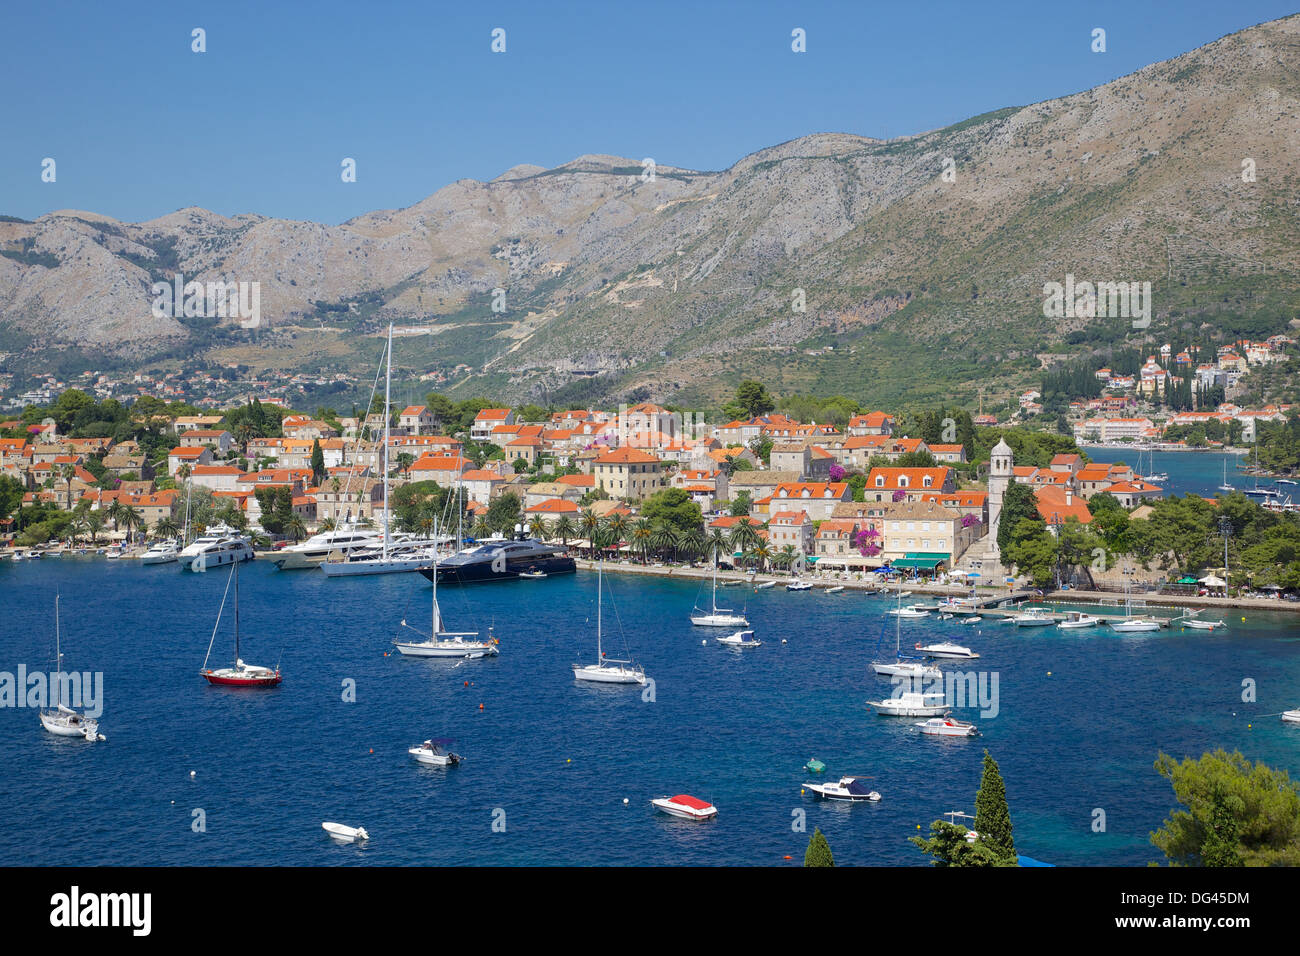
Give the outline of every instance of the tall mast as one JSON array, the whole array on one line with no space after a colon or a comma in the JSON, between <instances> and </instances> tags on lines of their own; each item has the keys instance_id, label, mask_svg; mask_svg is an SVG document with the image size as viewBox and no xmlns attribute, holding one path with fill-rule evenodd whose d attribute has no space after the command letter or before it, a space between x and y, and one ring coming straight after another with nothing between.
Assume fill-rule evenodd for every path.
<instances>
[{"instance_id":1,"label":"tall mast","mask_svg":"<svg viewBox=\"0 0 1300 956\"><path fill-rule=\"evenodd\" d=\"M384 414L385 422L384 433L383 466L384 526L383 549L383 558L387 561L389 544L389 515L388 492L390 412L391 368L392 334L393 326L390 322L388 336L386 355L386 369Z\"/></svg>"},{"instance_id":2,"label":"tall mast","mask_svg":"<svg viewBox=\"0 0 1300 956\"><path fill-rule=\"evenodd\" d=\"M714 552L714 556L712 582L712 613L716 615L717 611L716 598L716 578L718 566L718 550L715 544Z\"/></svg>"},{"instance_id":3,"label":"tall mast","mask_svg":"<svg viewBox=\"0 0 1300 956\"><path fill-rule=\"evenodd\" d=\"M235 625L235 664L238 668L240 658L239 639L239 586L238 567L239 561L236 559L233 563L233 568L235 591L234 619Z\"/></svg>"},{"instance_id":4,"label":"tall mast","mask_svg":"<svg viewBox=\"0 0 1300 956\"><path fill-rule=\"evenodd\" d=\"M61 670L61 656L59 622L59 596L56 592L55 614L56 630L56 671L52 682L54 686L54 704L56 710L60 702L59 699L59 690Z\"/></svg>"},{"instance_id":5,"label":"tall mast","mask_svg":"<svg viewBox=\"0 0 1300 956\"><path fill-rule=\"evenodd\" d=\"M433 566L432 581L433 587L432 610L432 635L431 639L436 641L438 633L441 629L440 612L437 599L438 555L437 545L438 537L438 525L435 517L434 526Z\"/></svg>"},{"instance_id":6,"label":"tall mast","mask_svg":"<svg viewBox=\"0 0 1300 956\"><path fill-rule=\"evenodd\" d=\"M597 630L598 644L598 665L603 659L603 655L601 639L602 619L602 601L603 579L603 558L598 561L598 626Z\"/></svg>"}]
</instances>

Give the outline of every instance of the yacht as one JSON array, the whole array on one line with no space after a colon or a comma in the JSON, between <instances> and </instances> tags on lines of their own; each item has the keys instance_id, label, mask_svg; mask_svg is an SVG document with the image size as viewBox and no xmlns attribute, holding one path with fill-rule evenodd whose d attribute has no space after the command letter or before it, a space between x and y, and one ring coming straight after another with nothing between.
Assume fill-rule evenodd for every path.
<instances>
[{"instance_id":1,"label":"yacht","mask_svg":"<svg viewBox=\"0 0 1300 956\"><path fill-rule=\"evenodd\" d=\"M439 561L435 570L432 566L421 567L418 572L431 581L436 572L439 584L464 584L517 579L525 572L543 571L547 576L576 572L576 561L562 546L548 544L519 530L513 539L495 538Z\"/></svg>"},{"instance_id":2,"label":"yacht","mask_svg":"<svg viewBox=\"0 0 1300 956\"><path fill-rule=\"evenodd\" d=\"M1066 618L1059 622L1057 626L1062 629L1078 629L1098 626L1104 622L1100 619L1083 612L1072 611L1067 613Z\"/></svg>"},{"instance_id":3,"label":"yacht","mask_svg":"<svg viewBox=\"0 0 1300 956\"><path fill-rule=\"evenodd\" d=\"M914 679L939 678L943 673L936 667L917 660L905 660L901 654L901 616L895 616L896 652L894 660L873 661L871 666L876 674L887 676L904 676ZM901 591L898 603L901 609Z\"/></svg>"},{"instance_id":4,"label":"yacht","mask_svg":"<svg viewBox=\"0 0 1300 956\"><path fill-rule=\"evenodd\" d=\"M936 717L916 724L923 734L941 736L971 737L979 735L975 724L949 717Z\"/></svg>"},{"instance_id":5,"label":"yacht","mask_svg":"<svg viewBox=\"0 0 1300 956\"><path fill-rule=\"evenodd\" d=\"M665 813L682 818L700 821L710 819L718 814L717 808L709 802L688 795L681 794L671 797L666 796L650 801L653 806Z\"/></svg>"},{"instance_id":6,"label":"yacht","mask_svg":"<svg viewBox=\"0 0 1300 956\"><path fill-rule=\"evenodd\" d=\"M102 741L106 739L98 730L98 721L65 705L58 699L63 682L62 661L59 624L59 596L55 597L56 662L55 673L51 675L50 688L54 706L50 708L41 708L39 712L40 721L45 730L57 736L70 737L81 737L88 741Z\"/></svg>"},{"instance_id":7,"label":"yacht","mask_svg":"<svg viewBox=\"0 0 1300 956\"><path fill-rule=\"evenodd\" d=\"M927 645L916 644L915 649L928 657L935 658L960 659L974 659L981 656L966 647L948 642L943 642Z\"/></svg>"},{"instance_id":8,"label":"yacht","mask_svg":"<svg viewBox=\"0 0 1300 956\"><path fill-rule=\"evenodd\" d=\"M756 638L754 630L742 630L727 636L715 638L717 642L726 646L742 648L749 648L761 646L762 642Z\"/></svg>"},{"instance_id":9,"label":"yacht","mask_svg":"<svg viewBox=\"0 0 1300 956\"><path fill-rule=\"evenodd\" d=\"M1032 608L1010 618L1012 622L1018 627L1050 626L1056 623L1054 618L1039 608Z\"/></svg>"},{"instance_id":10,"label":"yacht","mask_svg":"<svg viewBox=\"0 0 1300 956\"><path fill-rule=\"evenodd\" d=\"M1284 722L1300 724L1300 709L1287 711L1282 713L1281 717Z\"/></svg>"},{"instance_id":11,"label":"yacht","mask_svg":"<svg viewBox=\"0 0 1300 956\"><path fill-rule=\"evenodd\" d=\"M140 557L141 564L148 565L168 563L177 561L180 548L175 540L166 540L157 542L147 549Z\"/></svg>"},{"instance_id":12,"label":"yacht","mask_svg":"<svg viewBox=\"0 0 1300 956\"><path fill-rule=\"evenodd\" d=\"M1135 617L1130 617L1122 620L1113 620L1108 622L1111 629L1117 632L1124 633L1158 631L1161 627L1161 622L1153 618Z\"/></svg>"},{"instance_id":13,"label":"yacht","mask_svg":"<svg viewBox=\"0 0 1300 956\"><path fill-rule=\"evenodd\" d=\"M603 651L602 640L602 627L603 561L598 563L597 642L597 654L596 663L585 665L574 663L572 667L575 680L602 683L646 685L647 680L644 669L630 660L618 660L606 658Z\"/></svg>"},{"instance_id":14,"label":"yacht","mask_svg":"<svg viewBox=\"0 0 1300 956\"><path fill-rule=\"evenodd\" d=\"M178 552L177 557L182 569L201 572L209 568L253 559L254 554L248 540L240 535L237 530L219 522Z\"/></svg>"},{"instance_id":15,"label":"yacht","mask_svg":"<svg viewBox=\"0 0 1300 956\"><path fill-rule=\"evenodd\" d=\"M288 546L278 552L270 561L280 570L294 570L314 568L333 555L345 558L355 550L375 545L380 542L382 536L375 531L358 529L353 527L321 532L298 544Z\"/></svg>"},{"instance_id":16,"label":"yacht","mask_svg":"<svg viewBox=\"0 0 1300 956\"><path fill-rule=\"evenodd\" d=\"M943 693L933 692L907 691L899 695L878 701L867 701L868 706L874 708L881 716L920 717L946 716L949 711Z\"/></svg>"},{"instance_id":17,"label":"yacht","mask_svg":"<svg viewBox=\"0 0 1300 956\"><path fill-rule=\"evenodd\" d=\"M877 802L881 800L881 795L864 782L869 778L857 776L843 776L838 781L822 783L807 782L802 785L802 789L810 792L823 799L838 800L850 802Z\"/></svg>"},{"instance_id":18,"label":"yacht","mask_svg":"<svg viewBox=\"0 0 1300 956\"><path fill-rule=\"evenodd\" d=\"M393 641L399 652L406 657L481 659L498 655L498 641L489 633L489 638L485 641L478 640L478 632L452 632L445 630L438 599L438 577L435 572L432 578L432 615L430 636L420 641ZM437 569L437 556L435 551L432 555L433 571ZM409 628L404 618L400 625Z\"/></svg>"},{"instance_id":19,"label":"yacht","mask_svg":"<svg viewBox=\"0 0 1300 956\"><path fill-rule=\"evenodd\" d=\"M453 741L449 739L432 739L424 741L421 745L407 749L409 753L420 763L436 766L453 766L459 764L463 758L449 749Z\"/></svg>"},{"instance_id":20,"label":"yacht","mask_svg":"<svg viewBox=\"0 0 1300 956\"><path fill-rule=\"evenodd\" d=\"M234 644L233 663L229 667L212 669L207 666L224 607L226 594L223 598L204 663L199 674L212 685L239 687L270 687L279 685L283 679L278 663L275 668L245 664L240 655L240 629L238 569L238 562L232 562L230 576L227 583L227 595L233 582L234 590Z\"/></svg>"},{"instance_id":21,"label":"yacht","mask_svg":"<svg viewBox=\"0 0 1300 956\"><path fill-rule=\"evenodd\" d=\"M896 608L887 612L889 615L901 618L924 618L929 616L930 609L920 605L908 605L910 606Z\"/></svg>"},{"instance_id":22,"label":"yacht","mask_svg":"<svg viewBox=\"0 0 1300 956\"><path fill-rule=\"evenodd\" d=\"M802 580L796 579L786 585L786 589L789 591L803 591L812 589L813 585L810 583Z\"/></svg>"},{"instance_id":23,"label":"yacht","mask_svg":"<svg viewBox=\"0 0 1300 956\"><path fill-rule=\"evenodd\" d=\"M416 571L432 565L434 561L432 548L412 544L390 547L385 554L381 549L371 546L355 550L349 555L337 560L326 559L318 566L327 577L339 577Z\"/></svg>"},{"instance_id":24,"label":"yacht","mask_svg":"<svg viewBox=\"0 0 1300 956\"><path fill-rule=\"evenodd\" d=\"M712 584L712 597L711 610L706 612L696 606L690 618L692 624L696 626L715 627L736 627L747 628L751 625L744 615L733 613L731 609L719 608L716 603L717 579L717 551L715 547L714 554Z\"/></svg>"}]
</instances>

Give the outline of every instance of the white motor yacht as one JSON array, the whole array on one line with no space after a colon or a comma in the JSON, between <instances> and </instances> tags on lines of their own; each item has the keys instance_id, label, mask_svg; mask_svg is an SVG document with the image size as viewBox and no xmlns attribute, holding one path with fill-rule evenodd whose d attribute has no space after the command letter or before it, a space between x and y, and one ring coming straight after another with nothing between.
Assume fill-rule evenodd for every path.
<instances>
[{"instance_id":1,"label":"white motor yacht","mask_svg":"<svg viewBox=\"0 0 1300 956\"><path fill-rule=\"evenodd\" d=\"M761 646L762 642L755 638L755 632L752 630L742 630L727 636L715 638L717 642L726 646L742 648L749 648Z\"/></svg>"},{"instance_id":2,"label":"white motor yacht","mask_svg":"<svg viewBox=\"0 0 1300 956\"><path fill-rule=\"evenodd\" d=\"M1066 617L1058 623L1058 627L1062 629L1080 629L1098 626L1103 623L1102 620L1086 613L1073 611L1067 613Z\"/></svg>"},{"instance_id":3,"label":"white motor yacht","mask_svg":"<svg viewBox=\"0 0 1300 956\"><path fill-rule=\"evenodd\" d=\"M974 652L969 648L949 642L942 642L928 645L915 644L915 649L928 657L937 658L964 659L973 659L978 658L979 654Z\"/></svg>"},{"instance_id":4,"label":"white motor yacht","mask_svg":"<svg viewBox=\"0 0 1300 956\"><path fill-rule=\"evenodd\" d=\"M881 800L881 795L864 782L870 778L858 776L843 776L837 781L822 783L805 782L801 788L823 799L851 802L876 802Z\"/></svg>"},{"instance_id":5,"label":"white motor yacht","mask_svg":"<svg viewBox=\"0 0 1300 956\"><path fill-rule=\"evenodd\" d=\"M353 551L380 543L382 536L375 531L352 528L342 528L319 533L298 544L288 546L276 553L270 560L279 570L294 570L314 568L331 556L345 558Z\"/></svg>"},{"instance_id":6,"label":"white motor yacht","mask_svg":"<svg viewBox=\"0 0 1300 956\"><path fill-rule=\"evenodd\" d=\"M931 609L918 605L911 605L894 609L887 612L889 615L904 618L924 618L929 616Z\"/></svg>"},{"instance_id":7,"label":"white motor yacht","mask_svg":"<svg viewBox=\"0 0 1300 956\"><path fill-rule=\"evenodd\" d=\"M1054 618L1039 608L1032 608L1010 618L1017 627L1051 626L1056 623Z\"/></svg>"},{"instance_id":8,"label":"white motor yacht","mask_svg":"<svg viewBox=\"0 0 1300 956\"><path fill-rule=\"evenodd\" d=\"M690 795L680 794L672 797L666 796L650 800L651 804L661 811L670 815L686 819L701 821L717 816L718 810L713 804Z\"/></svg>"},{"instance_id":9,"label":"white motor yacht","mask_svg":"<svg viewBox=\"0 0 1300 956\"><path fill-rule=\"evenodd\" d=\"M177 542L171 539L156 542L145 551L140 557L141 564L148 565L177 562L180 549Z\"/></svg>"},{"instance_id":10,"label":"white motor yacht","mask_svg":"<svg viewBox=\"0 0 1300 956\"><path fill-rule=\"evenodd\" d=\"M937 717L916 724L923 734L942 736L968 737L978 735L978 730L975 724L950 717Z\"/></svg>"},{"instance_id":11,"label":"white motor yacht","mask_svg":"<svg viewBox=\"0 0 1300 956\"><path fill-rule=\"evenodd\" d=\"M946 716L949 711L942 693L932 693L916 691L907 691L897 696L878 701L867 701L868 706L876 710L881 716L918 717Z\"/></svg>"},{"instance_id":12,"label":"white motor yacht","mask_svg":"<svg viewBox=\"0 0 1300 956\"><path fill-rule=\"evenodd\" d=\"M421 763L436 766L453 766L459 764L463 758L449 749L453 740L445 738L428 739L420 745L408 749L408 753Z\"/></svg>"}]
</instances>

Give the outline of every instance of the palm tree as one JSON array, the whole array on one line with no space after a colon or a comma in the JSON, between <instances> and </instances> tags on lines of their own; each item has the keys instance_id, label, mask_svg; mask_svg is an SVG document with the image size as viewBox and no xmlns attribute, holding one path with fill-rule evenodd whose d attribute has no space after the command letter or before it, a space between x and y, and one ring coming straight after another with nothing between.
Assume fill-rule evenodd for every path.
<instances>
[{"instance_id":1,"label":"palm tree","mask_svg":"<svg viewBox=\"0 0 1300 956\"><path fill-rule=\"evenodd\" d=\"M76 474L76 466L69 464L62 467L61 472L66 484L67 506L70 510L73 506L71 483Z\"/></svg>"},{"instance_id":2,"label":"palm tree","mask_svg":"<svg viewBox=\"0 0 1300 956\"><path fill-rule=\"evenodd\" d=\"M647 551L654 529L650 520L642 516L637 519L632 528L632 540L641 553L643 564L647 561Z\"/></svg>"},{"instance_id":3,"label":"palm tree","mask_svg":"<svg viewBox=\"0 0 1300 956\"><path fill-rule=\"evenodd\" d=\"M583 535L588 541L591 546L591 552L594 556L594 539L597 531L600 527L601 523L599 519L591 508L586 508L581 513L579 520L579 527L581 528Z\"/></svg>"},{"instance_id":4,"label":"palm tree","mask_svg":"<svg viewBox=\"0 0 1300 956\"><path fill-rule=\"evenodd\" d=\"M566 514L561 516L555 523L552 529L552 534L560 539L566 548L569 537L575 536L577 530L575 524L571 518Z\"/></svg>"},{"instance_id":5,"label":"palm tree","mask_svg":"<svg viewBox=\"0 0 1300 956\"><path fill-rule=\"evenodd\" d=\"M127 512L132 510L123 503L115 499L104 512L106 518L113 521L115 533L121 530L121 525Z\"/></svg>"},{"instance_id":6,"label":"palm tree","mask_svg":"<svg viewBox=\"0 0 1300 956\"><path fill-rule=\"evenodd\" d=\"M732 550L743 552L750 550L761 541L756 528L751 521L742 520L735 525L728 539L728 543Z\"/></svg>"},{"instance_id":7,"label":"palm tree","mask_svg":"<svg viewBox=\"0 0 1300 956\"><path fill-rule=\"evenodd\" d=\"M333 518L329 518L327 517L320 522L318 526L318 531L332 531L335 527L335 522Z\"/></svg>"},{"instance_id":8,"label":"palm tree","mask_svg":"<svg viewBox=\"0 0 1300 956\"><path fill-rule=\"evenodd\" d=\"M727 534L719 527L714 527L708 534L706 538L706 552L713 555L715 560L720 558L723 553L728 550Z\"/></svg>"},{"instance_id":9,"label":"palm tree","mask_svg":"<svg viewBox=\"0 0 1300 956\"><path fill-rule=\"evenodd\" d=\"M678 544L678 536L676 532L670 525L660 524L654 528L650 537L650 545L654 550L662 555L675 550Z\"/></svg>"},{"instance_id":10,"label":"palm tree","mask_svg":"<svg viewBox=\"0 0 1300 956\"><path fill-rule=\"evenodd\" d=\"M788 568L794 563L796 555L796 548L791 544L786 544L778 553L773 556L773 562L777 567Z\"/></svg>"},{"instance_id":11,"label":"palm tree","mask_svg":"<svg viewBox=\"0 0 1300 956\"><path fill-rule=\"evenodd\" d=\"M121 520L128 533L128 540L135 531L147 527L147 523L142 514L134 508L128 506L124 506L124 513Z\"/></svg>"},{"instance_id":12,"label":"palm tree","mask_svg":"<svg viewBox=\"0 0 1300 956\"><path fill-rule=\"evenodd\" d=\"M772 552L769 546L760 539L759 543L747 552L747 557L757 561L759 571L763 570L767 562L772 556Z\"/></svg>"},{"instance_id":13,"label":"palm tree","mask_svg":"<svg viewBox=\"0 0 1300 956\"><path fill-rule=\"evenodd\" d=\"M689 558L694 558L703 553L707 546L707 540L702 528L694 527L684 532L679 536L677 544L678 550Z\"/></svg>"},{"instance_id":14,"label":"palm tree","mask_svg":"<svg viewBox=\"0 0 1300 956\"><path fill-rule=\"evenodd\" d=\"M94 511L90 511L85 518L85 527L90 531L92 547L97 545L98 533L103 530L104 518L100 512Z\"/></svg>"},{"instance_id":15,"label":"palm tree","mask_svg":"<svg viewBox=\"0 0 1300 956\"><path fill-rule=\"evenodd\" d=\"M478 517L474 523L472 532L475 538L480 539L484 539L488 537L492 534L492 529L487 520L485 513Z\"/></svg>"},{"instance_id":16,"label":"palm tree","mask_svg":"<svg viewBox=\"0 0 1300 956\"><path fill-rule=\"evenodd\" d=\"M540 514L534 514L529 523L529 532L532 536L541 540L545 540L550 532L548 525L544 517Z\"/></svg>"},{"instance_id":17,"label":"palm tree","mask_svg":"<svg viewBox=\"0 0 1300 956\"><path fill-rule=\"evenodd\" d=\"M159 538L168 539L173 539L179 536L180 532L179 524L170 516L165 516L158 521L154 527L154 532Z\"/></svg>"},{"instance_id":18,"label":"palm tree","mask_svg":"<svg viewBox=\"0 0 1300 956\"><path fill-rule=\"evenodd\" d=\"M611 544L616 548L622 543L628 532L628 525L627 516L619 512L613 512L606 518L606 527L612 538Z\"/></svg>"},{"instance_id":19,"label":"palm tree","mask_svg":"<svg viewBox=\"0 0 1300 956\"><path fill-rule=\"evenodd\" d=\"M284 529L287 534L295 543L307 536L307 532L305 524L300 514L295 512L289 518Z\"/></svg>"}]
</instances>

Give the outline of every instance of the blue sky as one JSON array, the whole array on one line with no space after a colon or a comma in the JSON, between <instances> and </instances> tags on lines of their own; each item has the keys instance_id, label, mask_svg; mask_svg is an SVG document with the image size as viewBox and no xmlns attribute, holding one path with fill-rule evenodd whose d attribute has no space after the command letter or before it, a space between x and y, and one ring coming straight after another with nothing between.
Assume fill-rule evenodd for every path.
<instances>
[{"instance_id":1,"label":"blue sky","mask_svg":"<svg viewBox=\"0 0 1300 956\"><path fill-rule=\"evenodd\" d=\"M522 162L553 166L585 153L608 153L699 169L719 169L758 149L817 131L892 137L931 129L1003 106L1020 105L1086 89L1248 26L1295 12L1273 0L1096 3L750 2L567 3L321 2L311 3L71 3L10 4L4 15L6 91L0 103L0 213L32 218L56 209L79 208L138 222L195 204L227 215L246 212L335 223L369 210L410 205L458 178L489 179ZM357 182L340 181L342 158L357 159ZM206 29L207 53L191 53L192 28ZM491 30L506 29L506 53L491 53ZM1094 26L1106 29L1106 53L1089 49ZM57 182L40 181L44 157L57 160ZM791 52L791 30L806 30L807 53Z\"/></svg>"}]
</instances>

